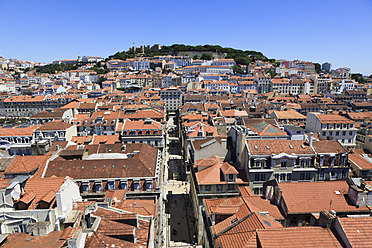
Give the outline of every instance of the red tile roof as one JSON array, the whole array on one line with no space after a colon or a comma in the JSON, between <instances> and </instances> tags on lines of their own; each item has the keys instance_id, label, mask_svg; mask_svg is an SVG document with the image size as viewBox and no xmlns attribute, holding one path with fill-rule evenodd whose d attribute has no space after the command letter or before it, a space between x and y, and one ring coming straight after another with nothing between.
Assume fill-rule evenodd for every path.
<instances>
[{"instance_id":1,"label":"red tile roof","mask_svg":"<svg viewBox=\"0 0 372 248\"><path fill-rule=\"evenodd\" d=\"M5 242L2 246L2 247L7 248L22 247L33 248L41 248L39 247L48 248L59 248L63 247L66 243L66 239L60 239L60 237L62 233L61 231L54 231L49 234L44 236L34 236L24 233L19 233L9 234L7 237L7 242Z\"/></svg>"},{"instance_id":2,"label":"red tile roof","mask_svg":"<svg viewBox=\"0 0 372 248\"><path fill-rule=\"evenodd\" d=\"M319 141L313 142L313 146L314 150L318 153L345 153L347 152L345 148L336 140L321 140Z\"/></svg>"},{"instance_id":3,"label":"red tile roof","mask_svg":"<svg viewBox=\"0 0 372 248\"><path fill-rule=\"evenodd\" d=\"M349 186L346 181L328 181L324 182L302 182L282 183L278 183L281 190L287 207L290 214L301 213L315 213L327 210L333 210L337 212L354 212L367 211L368 207L358 207L348 204L347 197Z\"/></svg>"},{"instance_id":4,"label":"red tile roof","mask_svg":"<svg viewBox=\"0 0 372 248\"><path fill-rule=\"evenodd\" d=\"M30 204L29 209L35 209L40 201L44 201L50 203L54 199L56 194L60 189L66 178L48 177L50 178L30 178L26 183L24 190L27 193L18 200L29 204L32 200L31 206Z\"/></svg>"},{"instance_id":5,"label":"red tile roof","mask_svg":"<svg viewBox=\"0 0 372 248\"><path fill-rule=\"evenodd\" d=\"M16 156L5 172L5 174L29 173L37 169L41 169L42 170L45 166L50 156L46 155L39 155L37 156Z\"/></svg>"},{"instance_id":6,"label":"red tile roof","mask_svg":"<svg viewBox=\"0 0 372 248\"><path fill-rule=\"evenodd\" d=\"M372 163L370 162L366 159L360 154L359 154L353 153L355 154L349 154L348 157L349 161L353 163L353 164L357 166L362 170L372 170Z\"/></svg>"},{"instance_id":7,"label":"red tile roof","mask_svg":"<svg viewBox=\"0 0 372 248\"><path fill-rule=\"evenodd\" d=\"M307 247L311 248L316 247L321 248L342 247L336 238L330 230L320 227L289 227L285 228L275 229L257 230L257 246L264 248L280 247L287 248L296 248L300 247L307 248Z\"/></svg>"},{"instance_id":8,"label":"red tile roof","mask_svg":"<svg viewBox=\"0 0 372 248\"><path fill-rule=\"evenodd\" d=\"M355 122L343 116L338 115L334 114L318 114L317 116L321 123L353 123Z\"/></svg>"},{"instance_id":9,"label":"red tile roof","mask_svg":"<svg viewBox=\"0 0 372 248\"><path fill-rule=\"evenodd\" d=\"M310 146L305 141L299 140L246 140L251 155L262 155L286 153L289 154L314 154L314 152Z\"/></svg>"},{"instance_id":10,"label":"red tile roof","mask_svg":"<svg viewBox=\"0 0 372 248\"><path fill-rule=\"evenodd\" d=\"M342 228L346 235L352 247L370 247L372 244L372 235L371 237L372 229L372 218L370 217L354 217L352 218L338 218L342 226Z\"/></svg>"},{"instance_id":11,"label":"red tile roof","mask_svg":"<svg viewBox=\"0 0 372 248\"><path fill-rule=\"evenodd\" d=\"M52 131L65 130L75 125L64 122L58 121L54 121L52 122L48 122L42 125L38 130L39 131Z\"/></svg>"}]
</instances>

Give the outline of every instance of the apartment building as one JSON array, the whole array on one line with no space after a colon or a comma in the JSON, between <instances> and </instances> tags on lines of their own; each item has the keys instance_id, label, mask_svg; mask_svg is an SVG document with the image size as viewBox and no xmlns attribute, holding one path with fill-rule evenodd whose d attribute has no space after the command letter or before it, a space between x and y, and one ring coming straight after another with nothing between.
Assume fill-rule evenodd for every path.
<instances>
[{"instance_id":1,"label":"apartment building","mask_svg":"<svg viewBox=\"0 0 372 248\"><path fill-rule=\"evenodd\" d=\"M304 141L300 140L247 140L245 154L246 158L244 168L250 183L251 190L257 195L263 193L263 183L267 181L275 179L279 182L292 181L316 181L317 171L315 167L315 153L311 147Z\"/></svg>"},{"instance_id":2,"label":"apartment building","mask_svg":"<svg viewBox=\"0 0 372 248\"><path fill-rule=\"evenodd\" d=\"M334 139L341 143L345 148L350 149L355 147L356 141L356 134L358 130L355 126L355 122L343 116L332 114L308 113L306 123L306 132L314 132L318 133L321 138L326 139Z\"/></svg>"},{"instance_id":3,"label":"apartment building","mask_svg":"<svg viewBox=\"0 0 372 248\"><path fill-rule=\"evenodd\" d=\"M160 95L161 101L165 102L165 106L167 111L177 111L182 104L183 102L183 94L181 90L177 87L173 86L170 87L165 89L163 89L160 91Z\"/></svg>"},{"instance_id":4,"label":"apartment building","mask_svg":"<svg viewBox=\"0 0 372 248\"><path fill-rule=\"evenodd\" d=\"M257 89L258 93L260 93L264 94L272 91L272 87L271 78L269 75L266 75L261 72L254 74L254 81L255 81L257 85Z\"/></svg>"}]
</instances>

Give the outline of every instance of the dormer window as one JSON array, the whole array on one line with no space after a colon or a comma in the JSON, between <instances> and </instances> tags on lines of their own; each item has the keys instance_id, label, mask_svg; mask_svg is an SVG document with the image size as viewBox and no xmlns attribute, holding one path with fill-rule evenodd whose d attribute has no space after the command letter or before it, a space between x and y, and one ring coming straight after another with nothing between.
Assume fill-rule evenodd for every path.
<instances>
[{"instance_id":1,"label":"dormer window","mask_svg":"<svg viewBox=\"0 0 372 248\"><path fill-rule=\"evenodd\" d=\"M127 189L128 185L127 181L121 181L120 184L120 189Z\"/></svg>"},{"instance_id":2,"label":"dormer window","mask_svg":"<svg viewBox=\"0 0 372 248\"><path fill-rule=\"evenodd\" d=\"M333 166L335 161L335 157L332 156L330 159L330 163L332 167Z\"/></svg>"},{"instance_id":3,"label":"dormer window","mask_svg":"<svg viewBox=\"0 0 372 248\"><path fill-rule=\"evenodd\" d=\"M146 190L149 191L152 189L153 184L152 180L146 180Z\"/></svg>"},{"instance_id":4,"label":"dormer window","mask_svg":"<svg viewBox=\"0 0 372 248\"><path fill-rule=\"evenodd\" d=\"M284 160L282 161L281 162L281 167L283 168L287 167L287 162L288 161Z\"/></svg>"},{"instance_id":5,"label":"dormer window","mask_svg":"<svg viewBox=\"0 0 372 248\"><path fill-rule=\"evenodd\" d=\"M108 182L107 186L108 190L115 190L115 181L108 181Z\"/></svg>"},{"instance_id":6,"label":"dormer window","mask_svg":"<svg viewBox=\"0 0 372 248\"><path fill-rule=\"evenodd\" d=\"M82 182L81 187L82 189L82 193L89 193L89 183L87 182Z\"/></svg>"},{"instance_id":7,"label":"dormer window","mask_svg":"<svg viewBox=\"0 0 372 248\"><path fill-rule=\"evenodd\" d=\"M324 162L324 156L320 156L320 161L319 162L320 166L323 166Z\"/></svg>"},{"instance_id":8,"label":"dormer window","mask_svg":"<svg viewBox=\"0 0 372 248\"><path fill-rule=\"evenodd\" d=\"M102 192L102 182L96 182L95 185L95 191L98 192Z\"/></svg>"},{"instance_id":9,"label":"dormer window","mask_svg":"<svg viewBox=\"0 0 372 248\"><path fill-rule=\"evenodd\" d=\"M133 187L135 191L139 191L140 189L140 181L139 180L135 180L134 182L133 180Z\"/></svg>"},{"instance_id":10,"label":"dormer window","mask_svg":"<svg viewBox=\"0 0 372 248\"><path fill-rule=\"evenodd\" d=\"M230 182L234 182L235 180L235 175L233 174L229 174L228 177L228 181Z\"/></svg>"}]
</instances>

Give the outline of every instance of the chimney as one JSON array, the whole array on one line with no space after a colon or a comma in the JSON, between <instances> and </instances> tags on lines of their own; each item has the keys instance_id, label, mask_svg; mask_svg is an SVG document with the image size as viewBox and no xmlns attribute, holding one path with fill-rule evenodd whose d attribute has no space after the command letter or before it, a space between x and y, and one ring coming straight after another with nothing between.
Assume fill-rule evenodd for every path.
<instances>
[{"instance_id":1,"label":"chimney","mask_svg":"<svg viewBox=\"0 0 372 248\"><path fill-rule=\"evenodd\" d=\"M309 139L309 146L312 147L313 145L313 132L310 132Z\"/></svg>"}]
</instances>

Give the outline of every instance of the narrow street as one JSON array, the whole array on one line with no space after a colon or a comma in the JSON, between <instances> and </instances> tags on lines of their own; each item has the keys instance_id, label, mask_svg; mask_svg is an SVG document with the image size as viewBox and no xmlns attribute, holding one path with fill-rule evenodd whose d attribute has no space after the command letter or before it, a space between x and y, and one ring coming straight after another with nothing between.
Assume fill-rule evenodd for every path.
<instances>
[{"instance_id":1,"label":"narrow street","mask_svg":"<svg viewBox=\"0 0 372 248\"><path fill-rule=\"evenodd\" d=\"M166 196L166 199L164 209L165 212L164 217L164 230L166 241L163 243L163 247L197 247L193 245L195 239L196 229L194 226L195 221L193 216L189 194L190 186L186 180L185 167L182 153L182 149L177 128L174 124L173 119L171 115L167 124L167 148L165 154L165 161L163 189Z\"/></svg>"}]
</instances>

